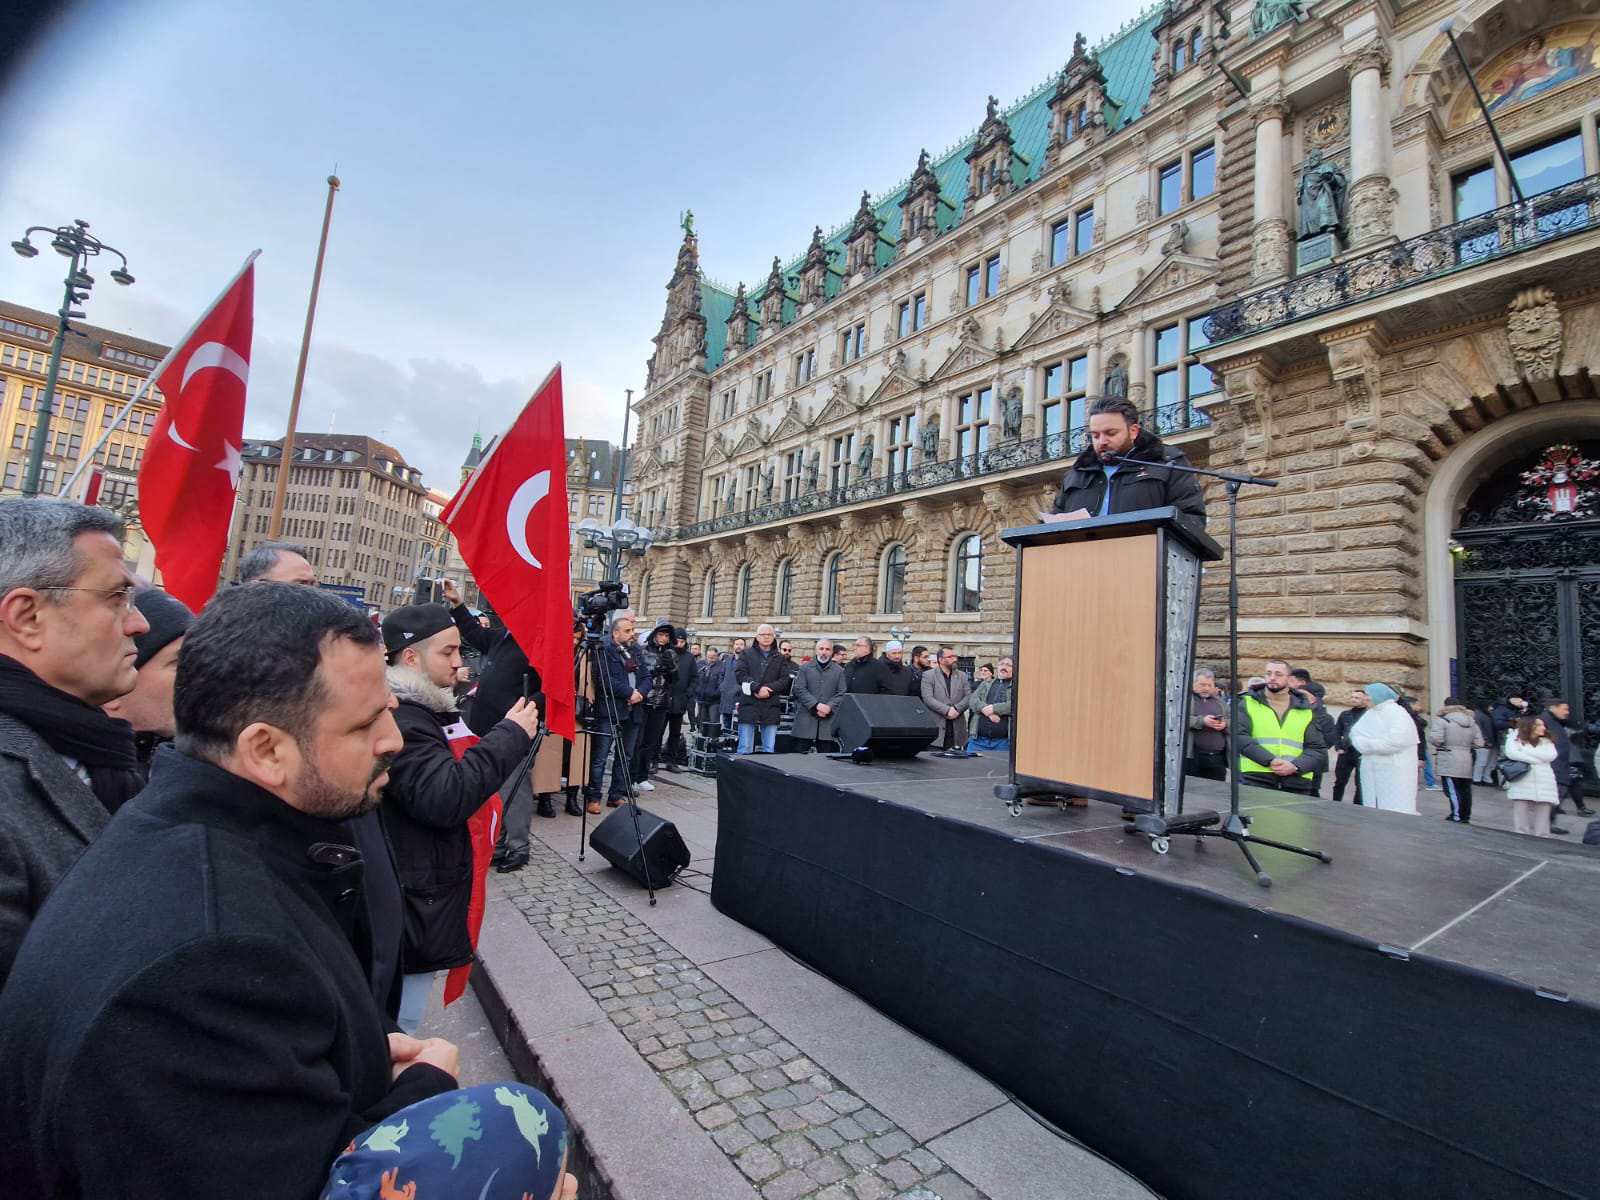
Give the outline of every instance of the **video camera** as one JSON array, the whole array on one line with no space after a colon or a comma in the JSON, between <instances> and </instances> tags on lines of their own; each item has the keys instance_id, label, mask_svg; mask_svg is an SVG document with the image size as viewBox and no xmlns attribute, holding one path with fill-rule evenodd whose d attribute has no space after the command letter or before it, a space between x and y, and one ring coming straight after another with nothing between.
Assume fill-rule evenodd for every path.
<instances>
[{"instance_id":1,"label":"video camera","mask_svg":"<svg viewBox=\"0 0 1600 1200\"><path fill-rule=\"evenodd\" d=\"M608 613L628 607L629 588L626 583L618 581L606 581L598 588L578 595L576 602L576 613L590 635L598 636L604 633L605 618Z\"/></svg>"}]
</instances>

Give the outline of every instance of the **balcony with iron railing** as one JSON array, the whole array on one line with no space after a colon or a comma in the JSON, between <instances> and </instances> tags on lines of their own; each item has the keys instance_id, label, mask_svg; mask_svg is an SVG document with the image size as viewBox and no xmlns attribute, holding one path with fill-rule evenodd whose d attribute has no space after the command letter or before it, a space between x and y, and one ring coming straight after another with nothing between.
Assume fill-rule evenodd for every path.
<instances>
[{"instance_id":1,"label":"balcony with iron railing","mask_svg":"<svg viewBox=\"0 0 1600 1200\"><path fill-rule=\"evenodd\" d=\"M735 531L873 501L905 497L963 482L988 479L1076 457L1087 445L1087 428L1081 427L1025 441L1008 441L966 457L925 463L897 473L871 476L838 488L808 490L792 498L725 513L706 520L668 530L656 530L658 542L678 542ZM1206 397L1156 408L1147 415L1146 426L1162 437L1189 440L1183 435L1204 434L1213 423L1202 405L1221 398L1220 392Z\"/></svg>"},{"instance_id":2,"label":"balcony with iron railing","mask_svg":"<svg viewBox=\"0 0 1600 1200\"><path fill-rule=\"evenodd\" d=\"M1516 259L1538 258L1539 282L1558 289L1568 282L1594 282L1594 269L1578 246L1562 247L1555 244L1600 227L1600 175L1594 175L1366 253L1359 254L1215 308L1206 319L1204 329L1212 347L1253 337L1433 282L1460 276L1449 303L1437 306L1441 317L1458 319L1480 305L1470 293L1475 283L1489 284L1483 303L1504 305L1507 283L1515 287ZM1408 323L1414 327L1427 322L1427 312L1418 312Z\"/></svg>"}]
</instances>

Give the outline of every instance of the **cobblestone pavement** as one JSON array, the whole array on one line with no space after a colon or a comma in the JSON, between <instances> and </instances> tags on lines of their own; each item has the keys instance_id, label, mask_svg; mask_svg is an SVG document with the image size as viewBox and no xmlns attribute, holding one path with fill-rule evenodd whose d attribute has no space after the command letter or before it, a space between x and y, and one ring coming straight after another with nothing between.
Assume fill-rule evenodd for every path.
<instances>
[{"instance_id":1,"label":"cobblestone pavement","mask_svg":"<svg viewBox=\"0 0 1600 1200\"><path fill-rule=\"evenodd\" d=\"M984 1200L981 1193L943 1161L809 1059L630 912L535 837L528 867L505 879L502 890L676 1098L766 1200Z\"/></svg>"}]
</instances>

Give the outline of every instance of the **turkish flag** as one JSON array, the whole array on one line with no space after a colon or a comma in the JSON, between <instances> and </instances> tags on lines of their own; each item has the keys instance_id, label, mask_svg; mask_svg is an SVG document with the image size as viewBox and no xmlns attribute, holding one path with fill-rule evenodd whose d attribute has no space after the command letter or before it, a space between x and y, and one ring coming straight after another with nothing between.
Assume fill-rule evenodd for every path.
<instances>
[{"instance_id":1,"label":"turkish flag","mask_svg":"<svg viewBox=\"0 0 1600 1200\"><path fill-rule=\"evenodd\" d=\"M439 518L454 533L461 554L480 588L542 679L548 708L544 716L550 732L569 738L575 737L575 721L569 516L565 482L566 461L560 364L543 382L506 434L497 440Z\"/></svg>"},{"instance_id":2,"label":"turkish flag","mask_svg":"<svg viewBox=\"0 0 1600 1200\"><path fill-rule=\"evenodd\" d=\"M253 325L253 254L242 271L159 368L156 381L165 398L146 447L137 482L141 523L155 550L155 562L167 591L198 613L216 590L229 533L242 463L240 454Z\"/></svg>"}]
</instances>

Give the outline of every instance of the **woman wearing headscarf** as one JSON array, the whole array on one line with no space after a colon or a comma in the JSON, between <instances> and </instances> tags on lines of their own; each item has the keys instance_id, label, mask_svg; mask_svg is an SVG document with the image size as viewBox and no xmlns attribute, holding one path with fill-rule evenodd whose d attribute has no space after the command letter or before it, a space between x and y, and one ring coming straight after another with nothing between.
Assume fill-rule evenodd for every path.
<instances>
[{"instance_id":1,"label":"woman wearing headscarf","mask_svg":"<svg viewBox=\"0 0 1600 1200\"><path fill-rule=\"evenodd\" d=\"M1507 774L1506 794L1513 804L1513 827L1515 832L1542 837L1550 835L1552 816L1560 800L1560 789L1552 766L1559 751L1540 717L1522 717L1507 736L1504 746L1504 757L1514 763L1526 763L1530 769L1515 778L1510 777L1511 767L1503 768Z\"/></svg>"},{"instance_id":2,"label":"woman wearing headscarf","mask_svg":"<svg viewBox=\"0 0 1600 1200\"><path fill-rule=\"evenodd\" d=\"M1415 814L1417 810L1417 760L1419 739L1416 725L1410 714L1398 704L1396 691L1384 683L1374 683L1365 688L1372 707L1349 730L1348 738L1352 746L1361 754L1360 777L1363 800L1370 807Z\"/></svg>"}]
</instances>

